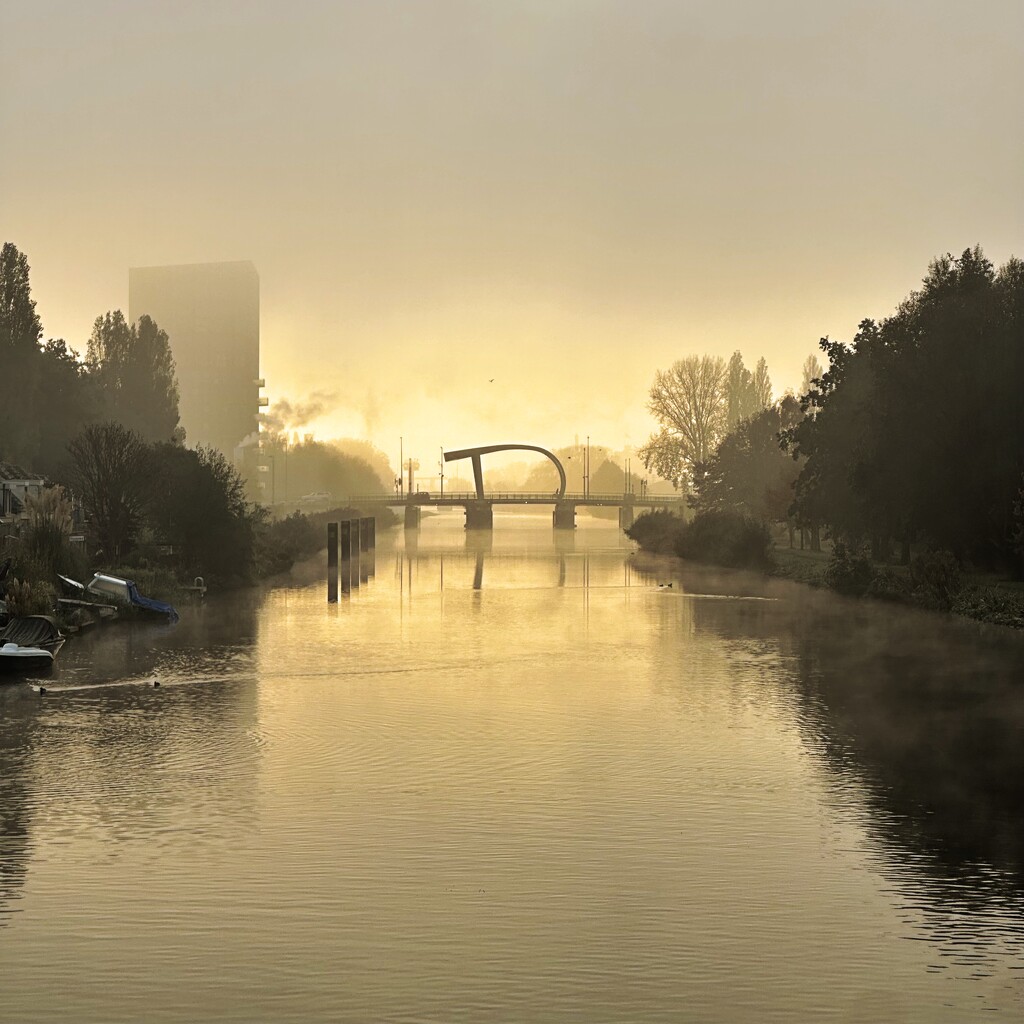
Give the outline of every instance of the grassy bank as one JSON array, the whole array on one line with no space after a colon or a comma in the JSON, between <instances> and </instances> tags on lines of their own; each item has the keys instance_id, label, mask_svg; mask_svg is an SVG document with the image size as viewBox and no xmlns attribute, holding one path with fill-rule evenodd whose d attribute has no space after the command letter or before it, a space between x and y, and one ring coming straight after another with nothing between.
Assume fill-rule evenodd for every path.
<instances>
[{"instance_id":1,"label":"grassy bank","mask_svg":"<svg viewBox=\"0 0 1024 1024\"><path fill-rule=\"evenodd\" d=\"M874 563L861 551L851 551L839 543L825 551L800 550L774 542L766 528L742 516L725 513L697 517L689 523L663 512L641 517L627 533L646 551L719 566L750 569L803 584L830 589L847 596L881 600L953 614L996 625L1024 630L1024 582L1003 579L994 575L969 571L947 551L919 551L908 566Z\"/></svg>"}]
</instances>

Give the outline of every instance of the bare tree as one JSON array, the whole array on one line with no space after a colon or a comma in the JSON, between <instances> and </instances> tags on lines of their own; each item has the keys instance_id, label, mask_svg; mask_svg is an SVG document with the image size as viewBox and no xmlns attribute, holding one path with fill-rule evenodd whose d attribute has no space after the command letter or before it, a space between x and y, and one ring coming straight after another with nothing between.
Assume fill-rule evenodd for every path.
<instances>
[{"instance_id":1,"label":"bare tree","mask_svg":"<svg viewBox=\"0 0 1024 1024\"><path fill-rule=\"evenodd\" d=\"M726 364L721 357L689 356L675 362L667 371L658 371L650 391L648 408L661 424L661 430L637 451L645 466L679 487L682 482L692 477L694 467L710 458L723 434L726 422L725 409Z\"/></svg>"},{"instance_id":2,"label":"bare tree","mask_svg":"<svg viewBox=\"0 0 1024 1024\"><path fill-rule=\"evenodd\" d=\"M72 461L73 484L94 524L99 542L107 558L116 561L129 550L145 512L150 463L149 449L141 437L116 422L89 425L69 443L68 448Z\"/></svg>"}]
</instances>

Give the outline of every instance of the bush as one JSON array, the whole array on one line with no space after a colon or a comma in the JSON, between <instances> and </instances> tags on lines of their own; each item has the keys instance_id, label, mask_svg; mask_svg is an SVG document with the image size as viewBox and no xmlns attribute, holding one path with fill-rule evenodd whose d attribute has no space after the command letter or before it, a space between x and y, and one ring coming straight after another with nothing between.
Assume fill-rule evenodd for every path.
<instances>
[{"instance_id":1,"label":"bush","mask_svg":"<svg viewBox=\"0 0 1024 1024\"><path fill-rule=\"evenodd\" d=\"M963 589L954 601L951 609L954 613L985 622L1019 629L1024 628L1024 597L994 588L968 587Z\"/></svg>"},{"instance_id":2,"label":"bush","mask_svg":"<svg viewBox=\"0 0 1024 1024\"><path fill-rule=\"evenodd\" d=\"M843 541L835 541L832 554L824 575L825 584L840 593L853 596L862 596L867 593L875 578L871 560L865 551L858 549L852 551Z\"/></svg>"},{"instance_id":3,"label":"bush","mask_svg":"<svg viewBox=\"0 0 1024 1024\"><path fill-rule=\"evenodd\" d=\"M905 602L909 600L911 595L910 586L908 580L889 569L883 569L876 572L871 579L866 591L867 596L879 599Z\"/></svg>"},{"instance_id":4,"label":"bush","mask_svg":"<svg viewBox=\"0 0 1024 1024\"><path fill-rule=\"evenodd\" d=\"M626 535L636 542L646 551L671 554L675 552L675 547L681 533L685 529L686 523L673 513L663 510L657 510L641 514L629 528L624 531Z\"/></svg>"},{"instance_id":5,"label":"bush","mask_svg":"<svg viewBox=\"0 0 1024 1024\"><path fill-rule=\"evenodd\" d=\"M943 610L950 610L963 589L963 580L960 566L956 558L951 552L943 550L923 553L913 559L910 568L910 579L915 599L923 606Z\"/></svg>"},{"instance_id":6,"label":"bush","mask_svg":"<svg viewBox=\"0 0 1024 1024\"><path fill-rule=\"evenodd\" d=\"M5 599L8 613L12 618L38 614L53 615L55 596L54 588L48 583L24 581L15 578L10 581L6 588Z\"/></svg>"},{"instance_id":7,"label":"bush","mask_svg":"<svg viewBox=\"0 0 1024 1024\"><path fill-rule=\"evenodd\" d=\"M749 568L764 569L771 565L772 540L767 524L732 511L710 511L699 514L679 532L675 545L675 553L685 559L736 568Z\"/></svg>"},{"instance_id":8,"label":"bush","mask_svg":"<svg viewBox=\"0 0 1024 1024\"><path fill-rule=\"evenodd\" d=\"M295 562L314 554L323 546L324 532L305 515L296 512L280 520L261 523L257 531L257 571L259 576L264 577L288 571Z\"/></svg>"}]
</instances>

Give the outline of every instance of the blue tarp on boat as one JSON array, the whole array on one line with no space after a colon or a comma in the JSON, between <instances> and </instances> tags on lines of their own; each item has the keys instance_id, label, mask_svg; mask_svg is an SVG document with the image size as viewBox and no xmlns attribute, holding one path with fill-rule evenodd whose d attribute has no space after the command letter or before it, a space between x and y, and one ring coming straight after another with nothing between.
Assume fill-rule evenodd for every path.
<instances>
[{"instance_id":1,"label":"blue tarp on boat","mask_svg":"<svg viewBox=\"0 0 1024 1024\"><path fill-rule=\"evenodd\" d=\"M151 611L166 614L171 623L179 621L179 616L174 607L168 603L142 596L139 592L135 583L130 581L126 581L131 605Z\"/></svg>"}]
</instances>

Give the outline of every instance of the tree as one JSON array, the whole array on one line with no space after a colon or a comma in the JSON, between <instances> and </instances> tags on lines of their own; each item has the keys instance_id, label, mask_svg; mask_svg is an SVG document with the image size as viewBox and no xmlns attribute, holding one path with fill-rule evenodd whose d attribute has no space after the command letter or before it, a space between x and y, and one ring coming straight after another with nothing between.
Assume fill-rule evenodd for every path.
<instances>
[{"instance_id":1,"label":"tree","mask_svg":"<svg viewBox=\"0 0 1024 1024\"><path fill-rule=\"evenodd\" d=\"M1014 504L1024 458L1024 265L1014 258L997 272L977 246L955 258L948 254L933 261L922 284L881 324L865 319L851 345L821 341L831 365L801 399L808 415L787 437L792 449L807 458L797 483L794 509L803 521L827 524L838 537L855 542L870 539L877 556L885 553L892 538L900 540L906 560L913 539L980 563L1012 566L1016 561L1013 545Z\"/></svg>"},{"instance_id":2,"label":"tree","mask_svg":"<svg viewBox=\"0 0 1024 1024\"><path fill-rule=\"evenodd\" d=\"M71 481L94 525L99 542L107 559L116 564L131 548L143 519L147 504L149 477L152 465L147 446L140 436L117 423L108 422L89 425L69 443L68 448L72 463L70 473Z\"/></svg>"},{"instance_id":3,"label":"tree","mask_svg":"<svg viewBox=\"0 0 1024 1024\"><path fill-rule=\"evenodd\" d=\"M142 316L137 324L129 325L120 311L115 310L96 319L88 346L88 361L91 373L99 388L105 418L118 422L148 441L182 440L184 435L179 431L178 388L168 336L149 316Z\"/></svg>"},{"instance_id":4,"label":"tree","mask_svg":"<svg viewBox=\"0 0 1024 1024\"><path fill-rule=\"evenodd\" d=\"M648 408L662 426L637 453L644 465L678 487L692 476L695 466L706 461L721 438L725 424L724 408L726 368L721 357L689 356L675 362L667 371L658 371L650 391Z\"/></svg>"},{"instance_id":5,"label":"tree","mask_svg":"<svg viewBox=\"0 0 1024 1024\"><path fill-rule=\"evenodd\" d=\"M799 405L793 397L787 396L779 403L740 423L735 430L723 439L707 462L698 467L695 486L696 493L691 503L698 512L733 512L765 521L786 519L793 494L793 485L800 467L781 449L779 442L781 431L794 427L801 417Z\"/></svg>"},{"instance_id":6,"label":"tree","mask_svg":"<svg viewBox=\"0 0 1024 1024\"><path fill-rule=\"evenodd\" d=\"M737 349L730 358L727 369L726 388L726 428L731 431L742 420L748 417L754 411L753 376L746 368L741 353Z\"/></svg>"},{"instance_id":7,"label":"tree","mask_svg":"<svg viewBox=\"0 0 1024 1024\"><path fill-rule=\"evenodd\" d=\"M165 441L152 446L148 521L161 541L173 546L181 569L187 574L224 579L249 577L253 571L256 515L245 497L244 481L219 450L209 447L190 449Z\"/></svg>"},{"instance_id":8,"label":"tree","mask_svg":"<svg viewBox=\"0 0 1024 1024\"><path fill-rule=\"evenodd\" d=\"M806 395L817 386L817 381L821 378L823 371L821 364L816 355L810 354L804 362L802 369L802 380L799 393L800 398Z\"/></svg>"},{"instance_id":9,"label":"tree","mask_svg":"<svg viewBox=\"0 0 1024 1024\"><path fill-rule=\"evenodd\" d=\"M35 465L38 471L54 478L61 476L65 467L68 441L86 425L97 420L99 416L99 399L94 382L74 351L61 339L49 339L41 351L38 366L37 415L38 445Z\"/></svg>"},{"instance_id":10,"label":"tree","mask_svg":"<svg viewBox=\"0 0 1024 1024\"><path fill-rule=\"evenodd\" d=\"M752 386L754 410L753 414L756 415L762 411L769 409L772 405L772 387L765 358L761 357L758 361L753 377Z\"/></svg>"},{"instance_id":11,"label":"tree","mask_svg":"<svg viewBox=\"0 0 1024 1024\"><path fill-rule=\"evenodd\" d=\"M0 250L0 380L4 387L3 400L0 404L0 457L12 461L33 462L38 444L36 404L39 346L42 328L31 293L27 257L8 241Z\"/></svg>"}]
</instances>

